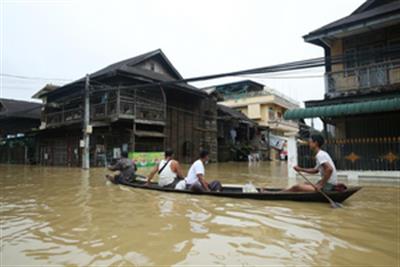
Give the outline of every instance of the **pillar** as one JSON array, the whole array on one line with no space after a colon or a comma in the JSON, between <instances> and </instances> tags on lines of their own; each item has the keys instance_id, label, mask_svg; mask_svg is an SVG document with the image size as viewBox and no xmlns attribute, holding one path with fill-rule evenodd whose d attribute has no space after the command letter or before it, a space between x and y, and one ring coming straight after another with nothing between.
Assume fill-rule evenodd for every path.
<instances>
[{"instance_id":1,"label":"pillar","mask_svg":"<svg viewBox=\"0 0 400 267\"><path fill-rule=\"evenodd\" d=\"M296 137L296 133L292 132L294 133L287 133L286 135L288 139L287 143L288 155L288 162L287 166L288 170L288 177L291 178L296 178L296 173L293 168L295 166L298 164L297 145Z\"/></svg>"}]
</instances>

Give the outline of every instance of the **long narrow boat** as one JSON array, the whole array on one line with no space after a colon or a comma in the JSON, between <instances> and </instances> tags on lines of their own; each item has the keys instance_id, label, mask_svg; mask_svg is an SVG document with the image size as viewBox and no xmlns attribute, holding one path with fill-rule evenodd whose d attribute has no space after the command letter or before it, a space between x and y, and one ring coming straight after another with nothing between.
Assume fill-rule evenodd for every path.
<instances>
[{"instance_id":1,"label":"long narrow boat","mask_svg":"<svg viewBox=\"0 0 400 267\"><path fill-rule=\"evenodd\" d=\"M266 189L262 192L254 193L244 193L241 186L228 185L224 185L221 192L194 192L187 190L178 190L159 187L158 185L154 183L148 186L142 181L137 181L133 182L124 182L123 185L129 186L134 188L159 191L169 193L177 193L186 194L205 195L219 197L223 197L244 199L265 200L283 200L296 201L319 202L328 202L321 193L317 192L280 192L283 190L279 188L272 188ZM347 190L340 192L335 191L327 192L327 194L333 201L341 203L361 189L361 187L356 186L347 188ZM259 192L261 188L257 188Z\"/></svg>"}]
</instances>

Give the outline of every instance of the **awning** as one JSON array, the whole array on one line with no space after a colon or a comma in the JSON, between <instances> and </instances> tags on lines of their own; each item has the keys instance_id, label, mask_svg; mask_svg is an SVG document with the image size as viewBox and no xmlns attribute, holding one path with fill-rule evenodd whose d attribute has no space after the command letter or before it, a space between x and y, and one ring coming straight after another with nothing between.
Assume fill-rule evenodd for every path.
<instances>
[{"instance_id":1,"label":"awning","mask_svg":"<svg viewBox=\"0 0 400 267\"><path fill-rule=\"evenodd\" d=\"M298 119L311 118L322 117L320 118L329 117L338 117L348 115L364 114L369 113L385 112L389 111L400 110L400 96L388 99L384 99L369 101L354 103L341 104L321 106L315 107L294 109L286 111L284 114L284 119L291 120Z\"/></svg>"}]
</instances>

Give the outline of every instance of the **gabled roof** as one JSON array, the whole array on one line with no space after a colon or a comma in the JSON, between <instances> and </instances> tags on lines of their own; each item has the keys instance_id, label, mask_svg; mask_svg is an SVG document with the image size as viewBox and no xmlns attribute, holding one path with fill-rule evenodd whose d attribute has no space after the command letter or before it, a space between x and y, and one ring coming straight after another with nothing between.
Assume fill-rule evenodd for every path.
<instances>
[{"instance_id":1,"label":"gabled roof","mask_svg":"<svg viewBox=\"0 0 400 267\"><path fill-rule=\"evenodd\" d=\"M311 32L303 37L305 41L315 43L319 42L317 40L323 37L323 35L329 34L347 27L354 27L358 25L361 27L366 27L365 24L366 22L379 19L384 20L387 24L390 21L396 21L397 24L400 20L400 0L368 0L351 14L345 17L328 24L318 29Z\"/></svg>"},{"instance_id":2,"label":"gabled roof","mask_svg":"<svg viewBox=\"0 0 400 267\"><path fill-rule=\"evenodd\" d=\"M31 98L36 99L40 99L46 94L55 90L59 88L60 86L55 85L51 84L46 84L44 87L34 94Z\"/></svg>"},{"instance_id":3,"label":"gabled roof","mask_svg":"<svg viewBox=\"0 0 400 267\"><path fill-rule=\"evenodd\" d=\"M169 60L162 51L161 48L153 51L112 64L95 72L90 75L90 79L100 79L104 77L114 76L120 74L128 74L134 76L145 78L154 82L166 82L184 79L181 75L175 68ZM171 76L158 72L143 68L138 66L139 65L147 60L152 58L158 59L163 62L163 66L168 70ZM195 87L183 82L176 85L197 93L206 95L205 93ZM80 82L84 82L85 78L82 78L63 86L58 89L62 90L68 88Z\"/></svg>"},{"instance_id":4,"label":"gabled roof","mask_svg":"<svg viewBox=\"0 0 400 267\"><path fill-rule=\"evenodd\" d=\"M109 72L121 70L127 67L134 67L140 63L153 57L157 56L166 62L166 65L174 75L176 79L184 79L161 50L160 48L156 50L152 51L118 62L110 65L102 69L91 74L90 77L93 78L109 73ZM156 75L160 73L158 73L153 71L149 71L146 76L150 78L161 79L168 79L168 77L163 75Z\"/></svg>"},{"instance_id":5,"label":"gabled roof","mask_svg":"<svg viewBox=\"0 0 400 267\"><path fill-rule=\"evenodd\" d=\"M391 0L368 0L365 2L354 11L353 11L352 15L364 12L368 10L370 10L380 6L388 4L395 1Z\"/></svg>"},{"instance_id":6,"label":"gabled roof","mask_svg":"<svg viewBox=\"0 0 400 267\"><path fill-rule=\"evenodd\" d=\"M40 103L25 101L10 99L0 98L0 119L8 117L26 118L35 119L40 119L41 113L41 109L42 105Z\"/></svg>"}]
</instances>

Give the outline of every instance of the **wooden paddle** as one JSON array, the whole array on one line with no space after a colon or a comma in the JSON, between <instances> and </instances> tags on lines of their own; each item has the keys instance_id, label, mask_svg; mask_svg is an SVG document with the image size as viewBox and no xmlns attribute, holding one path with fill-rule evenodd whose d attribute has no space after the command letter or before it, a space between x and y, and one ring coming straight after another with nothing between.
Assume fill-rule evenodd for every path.
<instances>
[{"instance_id":1,"label":"wooden paddle","mask_svg":"<svg viewBox=\"0 0 400 267\"><path fill-rule=\"evenodd\" d=\"M307 182L313 186L315 190L322 194L329 202L332 208L340 208L343 206L340 203L336 202L335 202L324 192L316 187L309 179L304 176L301 172L297 171L298 174L304 178Z\"/></svg>"}]
</instances>

